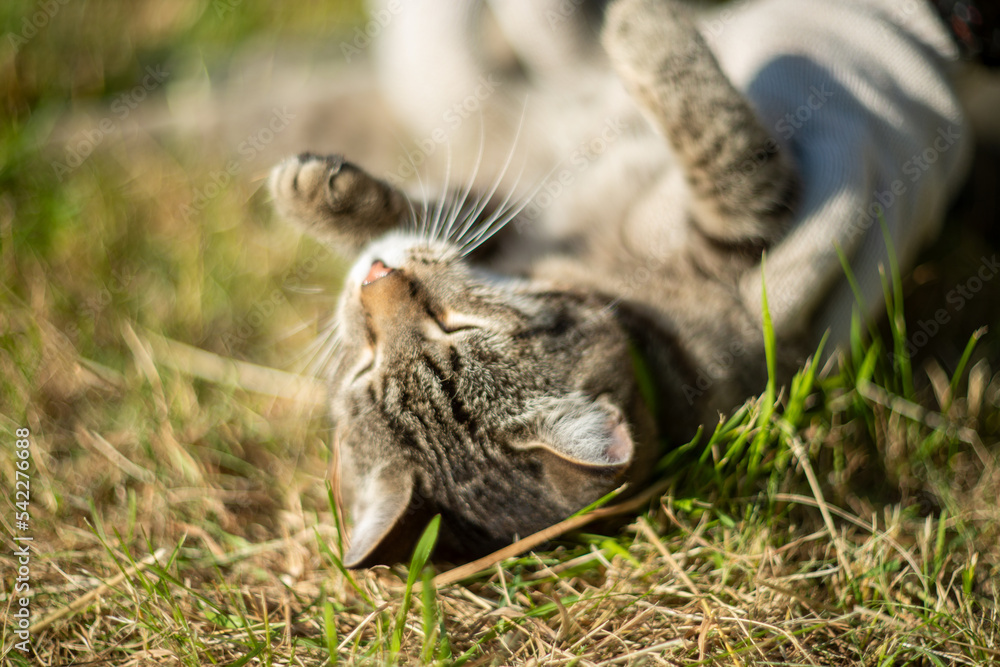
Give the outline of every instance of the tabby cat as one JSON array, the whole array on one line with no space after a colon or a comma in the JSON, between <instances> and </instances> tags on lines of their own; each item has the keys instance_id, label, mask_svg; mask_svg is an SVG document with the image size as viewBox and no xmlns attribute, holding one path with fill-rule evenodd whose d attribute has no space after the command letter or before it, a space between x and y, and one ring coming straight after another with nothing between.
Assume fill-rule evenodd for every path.
<instances>
[{"instance_id":1,"label":"tabby cat","mask_svg":"<svg viewBox=\"0 0 1000 667\"><path fill-rule=\"evenodd\" d=\"M588 12L554 1L493 3L494 22L507 30L506 56L472 46L470 28L485 12L479 3L413 1L390 20L380 58L390 91L410 109L417 133L446 129L453 144L480 144L474 172L435 201L414 197L341 157L305 153L276 166L269 181L277 211L356 260L345 281L336 315L336 349L327 373L343 494L353 507L353 532L344 563L357 568L406 558L430 516L442 515L438 555L460 559L481 554L550 525L626 483L634 490L648 480L663 443L679 443L763 387L766 377L761 323L762 254L769 253L766 277L784 371L801 362L816 333L832 326L836 343L845 327L828 311L842 300L836 244L855 262L863 292L871 296L872 264L883 257L868 204L877 202L905 262L937 223L966 151L963 138L942 149L929 174L887 204L877 198L901 167L883 159L933 144L938 128L963 123L945 72L948 54L941 25L923 9L894 18L889 1L828 3L782 0L746 3L698 26L686 8L672 1L616 0L604 12L600 53L589 47ZM525 146L528 179L537 182L565 167L559 190L527 189L504 172L484 185L481 175L512 161L496 158L491 143ZM485 74L501 82L473 119L436 127ZM871 147L879 132L898 122L912 129L911 134ZM568 168L567 148L582 151Z\"/></svg>"}]
</instances>

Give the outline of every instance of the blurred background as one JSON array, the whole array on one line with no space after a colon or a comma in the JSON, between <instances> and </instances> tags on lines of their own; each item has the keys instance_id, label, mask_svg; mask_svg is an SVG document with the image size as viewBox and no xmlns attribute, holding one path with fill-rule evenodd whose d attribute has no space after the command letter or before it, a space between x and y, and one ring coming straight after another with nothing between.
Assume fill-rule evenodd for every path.
<instances>
[{"instance_id":1,"label":"blurred background","mask_svg":"<svg viewBox=\"0 0 1000 667\"><path fill-rule=\"evenodd\" d=\"M115 572L106 548L145 550L152 544L185 542L194 552L218 554L305 531L310 550L293 540L280 554L240 562L232 572L275 584L280 576L302 576L303 562L316 557L314 528L335 526L325 488L329 455L325 420L314 395L292 401L281 397L281 373L247 379L231 359L287 370L308 366L307 345L332 307L343 263L273 219L263 186L267 170L283 156L305 150L372 150L398 140L382 131L363 59L347 70L341 47L366 23L359 1L279 3L244 0L152 0L148 1L21 0L0 3L0 433L29 427L33 438L31 527L38 549L32 572L37 614L58 607L88 585L86 572ZM69 628L47 645L55 665L74 656ZM0 487L14 489L13 444L0 454ZM13 535L13 507L4 502L0 526Z\"/></svg>"},{"instance_id":2,"label":"blurred background","mask_svg":"<svg viewBox=\"0 0 1000 667\"><path fill-rule=\"evenodd\" d=\"M33 565L38 585L53 584L39 599L40 609L59 606L67 572L114 572L104 545L133 550L181 540L217 556L267 539L289 538L292 547L230 565L240 578L263 583L295 580L302 595L318 595L313 527L335 526L324 487L329 463L327 424L314 395L295 398L278 386L289 378L266 368L294 371L308 366L323 317L331 312L344 263L274 219L263 188L267 170L283 156L307 150L358 155L372 172L384 174L396 166L406 135L380 101L369 69L365 29L377 33L358 0L283 3L254 0L5 0L0 6L0 434L28 426L34 438L32 528L49 557ZM950 377L973 330L990 325L969 366L995 395L1000 389L994 375L1000 356L1000 280L988 279L957 309L948 299L998 248L1000 137L996 80L979 73L964 81L984 138L968 186L957 202L941 238L905 278L909 331L917 331L943 307L949 319L914 350L915 367L942 368ZM68 660L72 627L50 649ZM14 488L11 465L0 467L3 488ZM0 525L11 534L11 511L3 510ZM108 625L108 646L120 641Z\"/></svg>"},{"instance_id":3,"label":"blurred background","mask_svg":"<svg viewBox=\"0 0 1000 667\"><path fill-rule=\"evenodd\" d=\"M341 78L336 71L344 59L338 45L362 19L359 2L301 3L291 6L237 0L121 2L6 2L0 12L4 31L0 46L0 83L3 117L0 141L0 204L2 219L4 298L32 308L31 318L44 320L95 361L111 363L120 344L120 319L217 351L273 360L265 340L294 317L280 312L223 344L223 333L236 329L250 308L273 289L272 278L292 269L301 251L296 237L276 232L259 191L267 169L283 155L305 149L319 124L332 127L355 142L369 143L339 120L354 115L336 108L338 95L359 106L365 96L344 95L353 86L364 86L364 75ZM24 387L9 387L6 396L24 398Z\"/></svg>"},{"instance_id":4,"label":"blurred background","mask_svg":"<svg viewBox=\"0 0 1000 667\"><path fill-rule=\"evenodd\" d=\"M109 433L113 450L150 465L150 479L171 478L170 461L198 479L221 473L213 483L246 487L247 469L232 479L224 475L241 460L272 457L310 441L309 456L324 461L323 420L313 409L315 401L280 401L266 394L279 376L247 380L225 363L233 359L294 372L306 367L323 318L331 311L344 263L274 219L263 186L268 169L285 155L307 150L351 154L376 174L390 172L405 147L405 132L380 100L368 62L370 38L381 30L357 0L285 4L247 0L38 0L2 3L0 49L0 281L0 418L12 429L27 419L54 454L52 476L62 481L48 486L48 509L54 513L69 506L88 514L91 498L115 499L109 507L127 508L121 470L89 475L90 433ZM956 204L942 237L906 278L908 319L914 332L944 307L949 319L913 351L919 364L928 359L951 374L973 330L1000 322L1000 280L989 280L957 309L947 299L997 247L1000 137L996 122L997 80L978 72L963 81L983 139L969 184ZM997 336L985 336L972 360L1000 358ZM175 427L187 435L165 438L172 455L164 459L154 423ZM264 397L242 390L265 387Z\"/></svg>"},{"instance_id":5,"label":"blurred background","mask_svg":"<svg viewBox=\"0 0 1000 667\"><path fill-rule=\"evenodd\" d=\"M331 310L343 263L273 219L263 187L266 171L284 155L306 150L356 155L377 175L396 166L406 135L380 101L368 63L367 46L380 29L357 0L285 4L247 0L40 0L5 2L0 9L0 281L0 418L13 428L26 418L66 464L85 454L86 432L113 433L117 452L144 451L154 469L160 464L149 423L164 421L192 431L175 456L202 444L245 459L246 429L262 423L239 413L229 392L241 390L241 381L209 382L226 376L225 360L234 359L290 371L309 366L308 344L317 338L321 318ZM1000 135L996 120L997 80L979 72L963 80L983 139L969 184L957 202L942 237L906 278L908 319L914 332L944 307L949 318L913 353L952 372L972 331L999 322L1000 280L989 280L957 309L948 298L997 248ZM203 350L215 355L181 363L180 373L158 377L142 357L162 339L182 344L169 352ZM48 508L55 512L63 495L85 510L94 478L53 487ZM256 435L273 454L291 436L272 424ZM997 337L986 335L973 358L1000 359ZM243 424L227 445L216 441L227 418ZM96 481L105 495L123 493L112 477ZM72 480L80 471L71 465L54 476ZM295 415L294 401L282 408Z\"/></svg>"},{"instance_id":6,"label":"blurred background","mask_svg":"<svg viewBox=\"0 0 1000 667\"><path fill-rule=\"evenodd\" d=\"M124 350L120 330L123 321L216 353L286 367L279 342L330 304L310 292L322 285L333 295L341 267L332 256L315 266L316 247L288 233L273 219L261 188L268 169L284 155L305 150L339 152L358 157L376 174L391 170L403 148L405 133L379 100L367 62L368 32L377 35L378 26L366 17L360 0L276 4L246 0L143 0L127 3L93 0L19 0L0 7L0 106L0 228L5 332L17 331L13 317L44 323L87 358L115 369ZM977 75L964 82L985 141L971 178L940 241L910 277L908 287L919 294L908 311L916 322L924 318L923 305L933 314L997 239L1000 128L994 117L998 98L996 81ZM954 337L935 335L935 347L957 358L970 331L990 322L1000 280L954 316ZM11 356L25 353L8 338L4 342L3 394L11 414L22 414L38 384L24 376L35 364Z\"/></svg>"}]
</instances>

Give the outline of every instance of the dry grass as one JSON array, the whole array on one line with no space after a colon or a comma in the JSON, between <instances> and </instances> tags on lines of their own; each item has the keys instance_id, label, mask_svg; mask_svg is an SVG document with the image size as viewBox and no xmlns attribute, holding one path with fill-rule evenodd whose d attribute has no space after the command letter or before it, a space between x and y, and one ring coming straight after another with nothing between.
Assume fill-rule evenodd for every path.
<instances>
[{"instance_id":1,"label":"dry grass","mask_svg":"<svg viewBox=\"0 0 1000 667\"><path fill-rule=\"evenodd\" d=\"M958 357L972 329L941 335L922 352L941 351L942 365L916 362L911 393L899 358L860 338L843 363L814 379L807 371L769 407L765 394L695 442L667 455L661 475L669 489L616 524L592 524L470 574L442 564L347 573L339 566L340 531L328 488L328 426L309 383L269 369L288 368L330 306L342 266L274 223L254 176L269 157L261 156L191 215L198 194L235 152L235 143L155 131L144 123L165 100L182 95L201 70L262 33L273 43L348 33L353 9L272 8L246 1L237 13L220 16L213 3L145 1L128 7L82 0L67 4L17 53L0 43L0 87L5 91L0 156L0 478L5 494L0 520L6 535L25 535L15 524L15 430L30 428L31 655L15 650L13 580L17 559L4 550L2 657L8 664L422 664L935 664L1000 663L1000 379L994 334L987 334L964 369ZM103 139L80 167L59 178L51 166L75 137L108 114L108 105L141 80L145 66L166 62L174 78ZM981 241L965 239L950 256L929 263L944 286L975 270L953 259ZM6 30L17 31L40 5L15 3L0 10ZM997 322L984 292L974 327ZM407 596L406 578L424 582Z\"/></svg>"}]
</instances>

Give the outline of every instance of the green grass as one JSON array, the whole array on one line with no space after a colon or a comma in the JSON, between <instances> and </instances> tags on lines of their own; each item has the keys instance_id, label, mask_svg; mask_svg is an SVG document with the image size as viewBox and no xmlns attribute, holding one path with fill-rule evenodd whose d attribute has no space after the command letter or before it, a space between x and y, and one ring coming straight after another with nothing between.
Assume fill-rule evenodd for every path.
<instances>
[{"instance_id":1,"label":"green grass","mask_svg":"<svg viewBox=\"0 0 1000 667\"><path fill-rule=\"evenodd\" d=\"M311 401L273 396L284 376L264 374L272 394L248 391L257 368L230 361L287 369L328 310L343 267L332 260L313 267L318 247L276 225L252 173L240 174L194 216L182 213L229 155L225 147L143 127L106 137L80 167L61 177L52 169L68 140L141 79L146 67L169 62L176 72L158 100L209 71L209 83L247 43L264 52L284 43L316 44L317 52L337 54L335 35L350 35L359 15L354 3L294 6L248 1L223 14L209 1L68 2L17 54L0 40L0 330L0 487L15 488L14 430L31 430L31 603L34 655L21 656L9 622L0 631L1 660L16 664L320 665L325 664L655 664L653 657L675 664L989 664L1000 659L1000 466L1000 378L994 374L1000 346L978 327L997 323L985 295L961 313L978 313L966 330L940 335L914 359L906 349L917 280L886 268L886 322L856 322L850 351L825 371L810 362L784 388L774 385L663 458L658 468L670 491L623 525L591 527L490 567L456 584L434 585L446 565L426 565L426 541L411 564L359 572L345 571L338 500L329 482L329 423ZM4 34L16 31L40 3L5 3L0 11ZM975 268L936 260L945 289ZM6 535L16 534L14 496L6 492L0 520ZM5 576L0 607L12 610L11 580ZM0 558L6 573L17 564L7 548ZM299 288L327 285L327 296ZM769 362L777 347L768 335Z\"/></svg>"}]
</instances>

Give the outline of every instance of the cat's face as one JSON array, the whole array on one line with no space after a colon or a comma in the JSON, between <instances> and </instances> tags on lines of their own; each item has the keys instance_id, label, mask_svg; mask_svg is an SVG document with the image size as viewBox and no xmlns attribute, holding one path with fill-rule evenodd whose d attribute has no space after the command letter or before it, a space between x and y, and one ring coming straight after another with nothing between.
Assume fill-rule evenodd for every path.
<instances>
[{"instance_id":1,"label":"cat's face","mask_svg":"<svg viewBox=\"0 0 1000 667\"><path fill-rule=\"evenodd\" d=\"M318 237L358 257L345 282L338 308L335 353L328 370L335 444L341 463L341 488L350 503L354 526L344 562L351 568L406 559L432 514L442 514L438 554L463 558L480 554L553 524L629 481L637 483L650 473L649 459L655 454L653 420L637 388L628 339L609 299L554 284L490 275L475 269L462 257L486 234L503 210L451 243L443 240L466 209L458 201L451 210L420 216L403 194L340 157L304 153L274 168L269 184L278 211ZM426 233L410 236L394 231L408 224ZM486 209L472 205L476 216Z\"/></svg>"},{"instance_id":2,"label":"cat's face","mask_svg":"<svg viewBox=\"0 0 1000 667\"><path fill-rule=\"evenodd\" d=\"M649 417L636 387L627 337L615 319L611 305L601 299L523 280L496 277L471 269L450 244L393 233L365 248L346 280L338 310L340 345L330 373L332 412L347 490L353 498L354 532L345 563L354 567L407 558L428 517L440 512L443 521L439 546L446 555L465 557L480 554L559 521L635 476L636 448L649 448L639 440L650 438Z\"/></svg>"}]
</instances>

